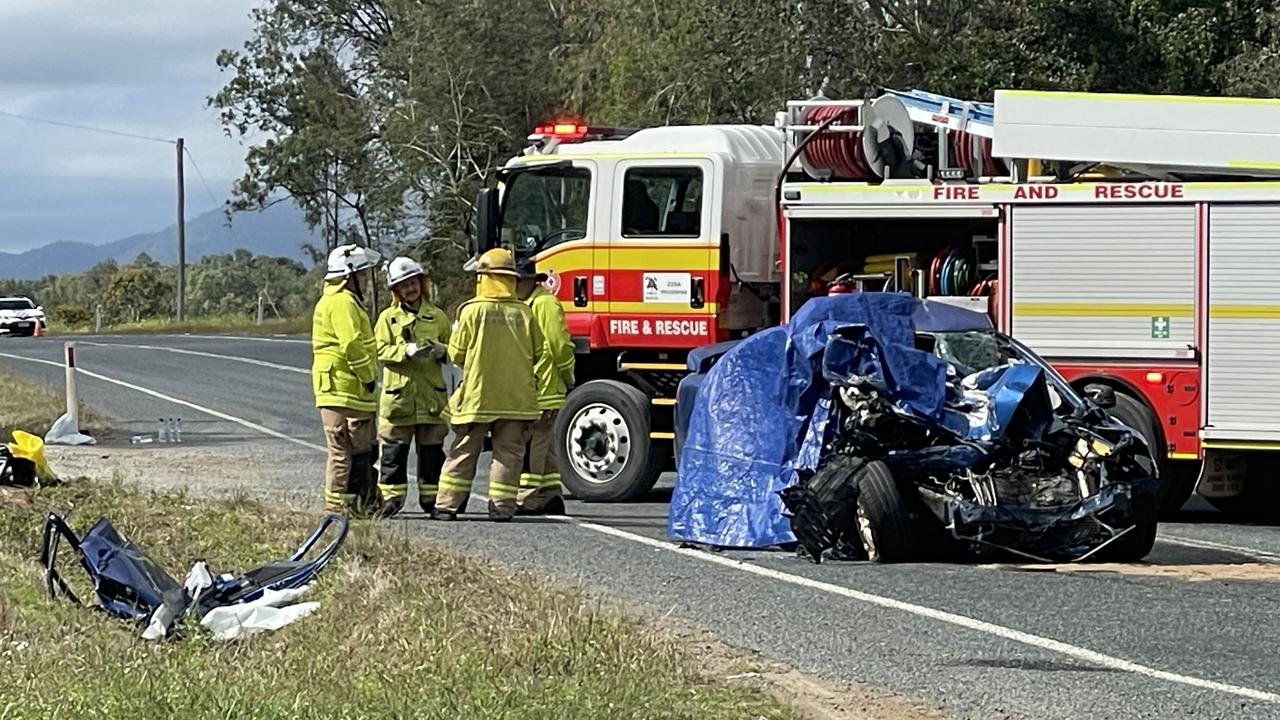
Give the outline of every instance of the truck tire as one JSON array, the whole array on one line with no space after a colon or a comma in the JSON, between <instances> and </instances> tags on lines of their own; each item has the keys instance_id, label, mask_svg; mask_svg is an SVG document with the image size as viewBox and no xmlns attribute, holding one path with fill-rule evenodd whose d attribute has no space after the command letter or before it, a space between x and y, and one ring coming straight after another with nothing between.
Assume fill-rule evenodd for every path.
<instances>
[{"instance_id":1,"label":"truck tire","mask_svg":"<svg viewBox=\"0 0 1280 720\"><path fill-rule=\"evenodd\" d=\"M639 499L651 489L667 465L670 455L669 445L653 443L650 437L650 399L637 388L615 380L598 380L586 383L571 392L564 407L558 414L554 437L559 444L562 482L573 496L586 502L615 502Z\"/></svg>"},{"instance_id":2,"label":"truck tire","mask_svg":"<svg viewBox=\"0 0 1280 720\"><path fill-rule=\"evenodd\" d=\"M1159 468L1160 496L1160 515L1165 516L1177 512L1188 500L1193 490L1197 474L1186 472L1185 464L1169 460L1164 451L1165 445L1156 416L1143 402L1123 392L1116 392L1116 406L1107 411L1112 417L1139 432L1148 445Z\"/></svg>"},{"instance_id":3,"label":"truck tire","mask_svg":"<svg viewBox=\"0 0 1280 720\"><path fill-rule=\"evenodd\" d=\"M869 560L876 563L908 562L917 558L919 551L917 532L917 519L911 510L890 470L883 462L873 461L864 466L859 472L858 486L859 490L856 517L860 537Z\"/></svg>"}]
</instances>

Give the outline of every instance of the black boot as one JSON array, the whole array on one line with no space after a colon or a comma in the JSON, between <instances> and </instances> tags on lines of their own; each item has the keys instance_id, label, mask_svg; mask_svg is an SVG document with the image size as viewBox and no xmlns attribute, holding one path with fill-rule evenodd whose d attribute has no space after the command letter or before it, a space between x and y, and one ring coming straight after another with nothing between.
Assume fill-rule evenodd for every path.
<instances>
[{"instance_id":1,"label":"black boot","mask_svg":"<svg viewBox=\"0 0 1280 720\"><path fill-rule=\"evenodd\" d=\"M498 509L495 503L491 499L488 504L488 514L491 521L503 523L504 522L510 522L513 518L513 516Z\"/></svg>"},{"instance_id":2,"label":"black boot","mask_svg":"<svg viewBox=\"0 0 1280 720\"><path fill-rule=\"evenodd\" d=\"M407 468L410 445L401 443L383 443L380 460L381 478L377 488L381 499L381 507L378 513L379 517L391 517L400 511L403 507L407 491Z\"/></svg>"},{"instance_id":3,"label":"black boot","mask_svg":"<svg viewBox=\"0 0 1280 720\"><path fill-rule=\"evenodd\" d=\"M348 485L349 491L356 495L358 513L364 515L374 514L380 507L380 497L373 476L373 451L352 456L351 467Z\"/></svg>"},{"instance_id":4,"label":"black boot","mask_svg":"<svg viewBox=\"0 0 1280 720\"><path fill-rule=\"evenodd\" d=\"M566 507L565 502L562 496L557 495L549 499L542 509L541 514L549 516L562 516L566 515Z\"/></svg>"},{"instance_id":5,"label":"black boot","mask_svg":"<svg viewBox=\"0 0 1280 720\"><path fill-rule=\"evenodd\" d=\"M438 487L439 478L445 459L445 453L443 445L419 445L417 449L417 471L419 486L419 503L422 510L429 515L433 515L435 509L434 502L434 490L424 494L423 488L424 484L432 488Z\"/></svg>"}]
</instances>

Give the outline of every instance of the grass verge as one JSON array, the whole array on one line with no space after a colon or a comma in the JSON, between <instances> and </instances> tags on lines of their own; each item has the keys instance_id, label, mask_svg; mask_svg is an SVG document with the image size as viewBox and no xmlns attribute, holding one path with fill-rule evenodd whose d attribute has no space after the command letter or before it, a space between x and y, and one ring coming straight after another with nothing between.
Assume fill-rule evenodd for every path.
<instances>
[{"instance_id":1,"label":"grass verge","mask_svg":"<svg viewBox=\"0 0 1280 720\"><path fill-rule=\"evenodd\" d=\"M125 323L104 327L101 334L179 334L183 333L251 335L304 334L311 330L311 317L264 320L263 325L256 325L252 319L237 315L199 318L179 323L171 319L151 319L130 323ZM63 330L55 329L52 334L92 334L92 327Z\"/></svg>"},{"instance_id":2,"label":"grass verge","mask_svg":"<svg viewBox=\"0 0 1280 720\"><path fill-rule=\"evenodd\" d=\"M19 429L43 437L55 420L65 412L66 406L64 391L60 388L55 391L8 372L0 371L0 442L9 442L12 429ZM79 414L82 431L97 437L110 431L110 422L108 418L81 404Z\"/></svg>"},{"instance_id":3,"label":"grass verge","mask_svg":"<svg viewBox=\"0 0 1280 720\"><path fill-rule=\"evenodd\" d=\"M703 718L790 718L793 713L760 691L704 678L699 659L646 622L595 606L574 593L365 524L358 525L312 592L322 606L317 613L275 633L216 647L197 631L156 645L138 639L139 627L44 597L41 571L35 559L42 519L47 512L73 510L72 525L81 531L103 514L178 578L194 560L205 558L215 571L242 570L286 554L314 523L316 516L276 510L250 500L197 501L180 494L149 494L119 483L78 482L35 490L0 489L0 715L9 718L65 717L198 718ZM63 562L64 576L83 575L71 562Z\"/></svg>"}]
</instances>

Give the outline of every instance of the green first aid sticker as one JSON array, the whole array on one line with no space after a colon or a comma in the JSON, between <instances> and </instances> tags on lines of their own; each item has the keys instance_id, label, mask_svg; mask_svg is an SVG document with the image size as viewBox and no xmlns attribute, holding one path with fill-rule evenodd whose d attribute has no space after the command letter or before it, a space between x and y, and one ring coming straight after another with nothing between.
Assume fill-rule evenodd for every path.
<instances>
[{"instance_id":1,"label":"green first aid sticker","mask_svg":"<svg viewBox=\"0 0 1280 720\"><path fill-rule=\"evenodd\" d=\"M1167 316L1151 316L1151 338L1156 339L1166 339L1170 337L1170 318Z\"/></svg>"}]
</instances>

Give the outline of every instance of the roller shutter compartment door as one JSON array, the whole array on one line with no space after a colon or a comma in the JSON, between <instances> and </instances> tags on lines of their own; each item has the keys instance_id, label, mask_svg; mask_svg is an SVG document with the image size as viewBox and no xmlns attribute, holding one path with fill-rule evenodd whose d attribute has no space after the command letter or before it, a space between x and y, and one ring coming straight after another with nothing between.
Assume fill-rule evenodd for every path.
<instances>
[{"instance_id":1,"label":"roller shutter compartment door","mask_svg":"<svg viewBox=\"0 0 1280 720\"><path fill-rule=\"evenodd\" d=\"M1215 205L1210 208L1209 263L1209 308L1207 404L1208 416L1207 438L1272 441L1280 440L1280 205Z\"/></svg>"},{"instance_id":2,"label":"roller shutter compartment door","mask_svg":"<svg viewBox=\"0 0 1280 720\"><path fill-rule=\"evenodd\" d=\"M1195 244L1195 211L1193 206L1094 206L1034 206L1013 208L1011 215L1012 241L1012 331L1015 336L1045 356L1083 358L1178 359L1194 358Z\"/></svg>"}]
</instances>

